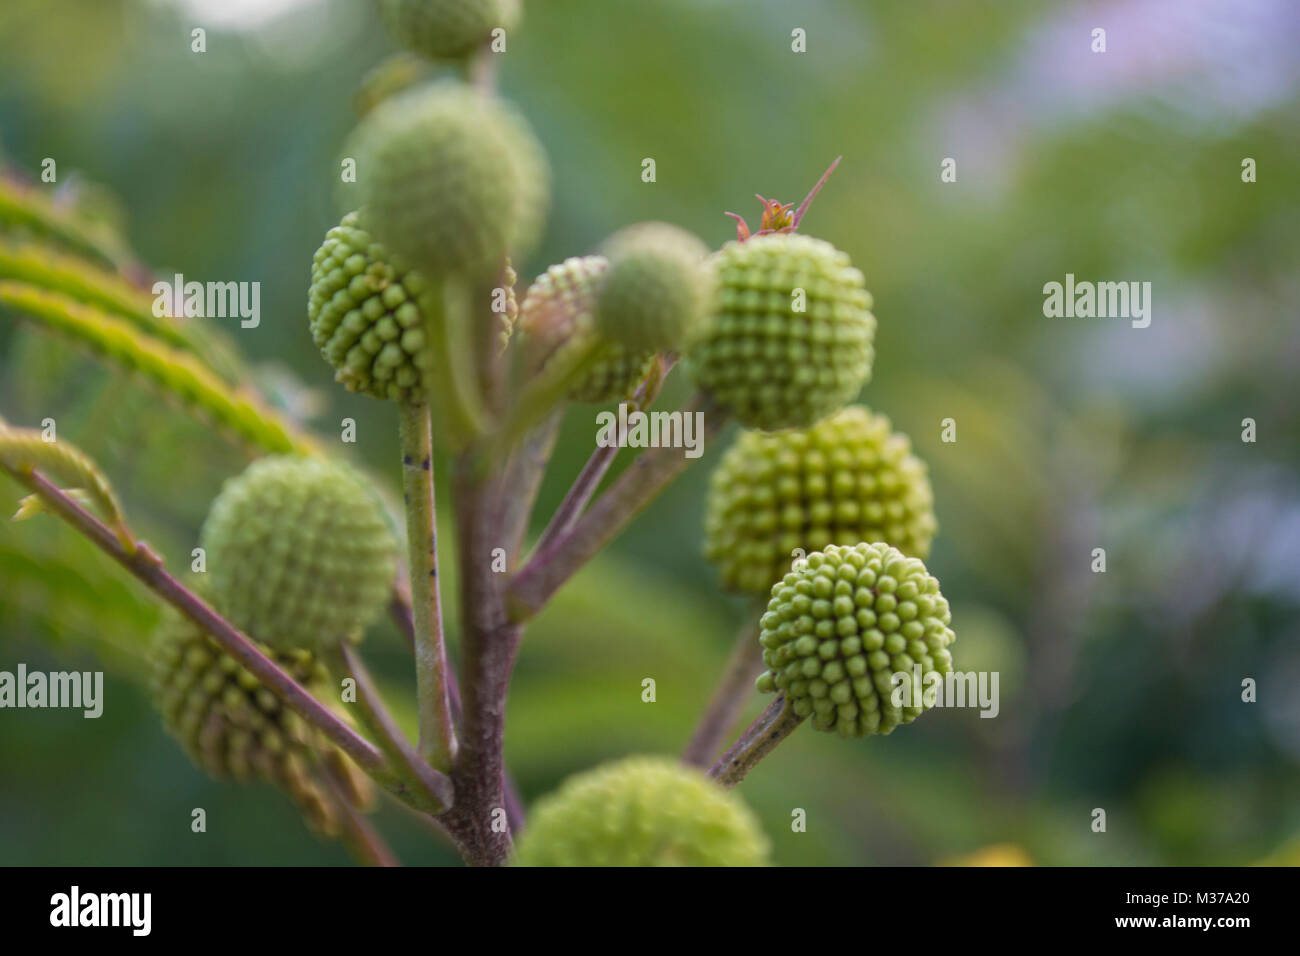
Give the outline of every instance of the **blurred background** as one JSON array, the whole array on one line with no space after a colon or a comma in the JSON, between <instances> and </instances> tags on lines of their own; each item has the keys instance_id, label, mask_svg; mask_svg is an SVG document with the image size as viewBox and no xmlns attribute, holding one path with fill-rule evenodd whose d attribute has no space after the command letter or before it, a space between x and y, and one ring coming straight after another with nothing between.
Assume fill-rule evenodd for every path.
<instances>
[{"instance_id":1,"label":"blurred background","mask_svg":"<svg viewBox=\"0 0 1300 956\"><path fill-rule=\"evenodd\" d=\"M940 711L887 737L853 742L802 730L742 785L784 865L918 864L1001 857L1045 864L1235 864L1300 861L1300 323L1300 10L1291 0L959 3L954 0L658 0L533 0L500 61L501 89L532 119L554 163L554 205L543 247L519 268L522 281L638 219L669 219L719 245L735 234L725 209L757 219L755 192L797 202L837 154L845 157L801 229L844 248L867 277L879 323L875 372L861 399L908 433L932 472L941 531L929 563L953 606L957 667L1000 672L1001 714L989 721L972 709ZM333 222L337 157L363 76L392 50L369 3L342 0L7 0L0 8L0 163L35 182L45 156L58 161L58 184L41 186L164 276L261 282L261 327L223 326L283 410L330 438L345 415L359 422L353 455L397 487L395 409L335 388L306 331L310 257ZM348 861L341 847L311 837L277 791L212 782L165 735L147 697L149 635L160 612L147 593L60 523L0 524L0 669L106 669L106 712L93 722L72 711L0 710L0 864L334 864ZM527 634L510 700L508 759L529 801L577 771L626 752L679 753L746 613L699 554L705 481L730 431L626 534L574 581ZM107 469L136 528L180 567L217 488L248 459L142 387L0 311L0 415L28 426L49 415ZM1081 280L1151 281L1154 307L1149 329L1118 319L1045 319L1042 286L1070 272ZM538 532L592 447L593 409L570 413L534 521ZM386 621L371 633L366 655L408 717L413 684L405 645ZM406 863L453 863L456 858L394 807L376 818ZM0 477L0 511L12 510L22 489ZM208 833L190 834L190 808L207 809ZM660 400L667 407L688 391L676 375ZM657 679L658 702L641 703L642 678ZM207 53L190 52L193 27L207 30ZM794 807L807 810L807 833L790 832ZM1091 832L1093 807L1107 810L1107 833ZM958 441L940 441L942 419L956 419ZM656 159L657 183L641 182L643 158ZM807 53L791 52L793 28L807 31ZM1242 703L1243 679L1257 681L1258 703ZM1258 182L1242 183L1243 158L1256 160ZM1107 572L1092 573L1093 548L1106 549ZM956 183L939 181L946 157L956 159ZM1106 53L1091 52L1095 27L1106 29ZM1242 442L1243 418L1256 421L1257 441Z\"/></svg>"}]
</instances>

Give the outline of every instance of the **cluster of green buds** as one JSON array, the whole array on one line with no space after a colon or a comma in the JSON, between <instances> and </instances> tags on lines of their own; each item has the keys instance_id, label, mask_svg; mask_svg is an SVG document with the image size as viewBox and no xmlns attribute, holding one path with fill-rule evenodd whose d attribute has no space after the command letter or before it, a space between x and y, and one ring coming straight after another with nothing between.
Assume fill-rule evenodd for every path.
<instances>
[{"instance_id":1,"label":"cluster of green buds","mask_svg":"<svg viewBox=\"0 0 1300 956\"><path fill-rule=\"evenodd\" d=\"M738 238L712 253L696 236L664 222L642 223L614 233L598 252L549 266L517 301L510 257L525 255L538 237L547 206L549 172L540 144L515 110L465 85L431 80L418 59L463 61L518 21L516 0L384 0L385 19L407 54L368 82L364 114L347 146L358 172L343 221L328 233L313 262L308 313L312 337L347 389L413 406L442 397L459 404L466 389L457 380L483 320L465 298L505 286L496 339L502 349L517 340L526 396L542 407L559 402L610 402L631 397L667 357L679 356L709 405L745 428L712 477L704 547L728 588L772 597L761 622L762 690L783 694L795 716L848 737L888 732L922 712L924 700L896 706L889 692L894 671L946 672L951 668L949 610L923 563L937 526L926 468L886 418L851 403L871 377L876 322L863 275L834 245L796 230L833 166L797 208L768 199L755 235L738 216ZM285 655L357 639L384 600L394 575L393 536L375 502L346 470L316 462L279 459L256 464L224 489L204 527L214 602L234 624ZM702 774L669 761L633 758L575 777L539 806L515 857L521 865L756 865L766 861L767 842L743 803ZM482 434L481 408L462 409L461 422Z\"/></svg>"}]
</instances>

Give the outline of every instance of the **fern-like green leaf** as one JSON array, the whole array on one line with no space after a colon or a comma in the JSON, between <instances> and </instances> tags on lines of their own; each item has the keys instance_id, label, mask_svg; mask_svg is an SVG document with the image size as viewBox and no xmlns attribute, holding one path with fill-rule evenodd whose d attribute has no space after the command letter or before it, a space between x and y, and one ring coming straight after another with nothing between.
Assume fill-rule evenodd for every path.
<instances>
[{"instance_id":1,"label":"fern-like green leaf","mask_svg":"<svg viewBox=\"0 0 1300 956\"><path fill-rule=\"evenodd\" d=\"M107 525L113 529L128 553L135 550L134 538L127 528L124 515L109 481L93 460L67 441L47 440L40 430L11 427L0 418L0 467L22 474L37 471L64 487L75 487L88 497ZM19 517L25 515L20 507Z\"/></svg>"},{"instance_id":2,"label":"fern-like green leaf","mask_svg":"<svg viewBox=\"0 0 1300 956\"><path fill-rule=\"evenodd\" d=\"M16 522L29 520L33 518L47 513L48 509L44 500L38 494L31 494L19 499L17 509L11 519ZM64 493L71 500L84 507L94 507L95 499L89 492L79 488L64 488Z\"/></svg>"},{"instance_id":3,"label":"fern-like green leaf","mask_svg":"<svg viewBox=\"0 0 1300 956\"><path fill-rule=\"evenodd\" d=\"M118 274L65 252L47 243L17 242L0 238L0 280L14 280L58 292L123 318L142 331L178 349L192 353L229 382L236 383L248 377L234 351L196 319L185 323L155 316L152 297Z\"/></svg>"},{"instance_id":4,"label":"fern-like green leaf","mask_svg":"<svg viewBox=\"0 0 1300 956\"><path fill-rule=\"evenodd\" d=\"M192 355L142 335L129 321L56 292L15 281L0 281L0 304L31 320L66 337L148 382L160 393L254 449L262 452L316 454L315 444L279 418L248 391L230 387Z\"/></svg>"},{"instance_id":5,"label":"fern-like green leaf","mask_svg":"<svg viewBox=\"0 0 1300 956\"><path fill-rule=\"evenodd\" d=\"M125 263L127 258L117 245L104 236L98 235L96 229L68 212L55 206L46 195L35 189L25 188L0 176L0 231L8 233L27 233L36 237L49 239L75 254L98 262L116 270Z\"/></svg>"}]
</instances>

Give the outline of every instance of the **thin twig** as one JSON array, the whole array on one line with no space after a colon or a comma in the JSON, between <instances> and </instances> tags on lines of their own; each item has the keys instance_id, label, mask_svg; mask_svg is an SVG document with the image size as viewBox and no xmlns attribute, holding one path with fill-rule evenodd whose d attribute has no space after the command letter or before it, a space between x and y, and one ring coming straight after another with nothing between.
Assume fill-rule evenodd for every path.
<instances>
[{"instance_id":1,"label":"thin twig","mask_svg":"<svg viewBox=\"0 0 1300 956\"><path fill-rule=\"evenodd\" d=\"M393 774L381 752L312 695L268 657L248 638L167 572L160 557L145 542L137 542L135 551L129 554L110 529L36 470L5 469L22 484L42 497L47 506L156 593L210 635L225 651L233 656L295 712L343 750L367 774L403 800L411 799L407 786ZM451 805L453 792L450 779L434 770L432 778L444 805Z\"/></svg>"},{"instance_id":2,"label":"thin twig","mask_svg":"<svg viewBox=\"0 0 1300 956\"><path fill-rule=\"evenodd\" d=\"M535 550L539 552L547 549L561 536L569 531L579 519L623 446L615 444L596 448L593 452L535 544Z\"/></svg>"},{"instance_id":3,"label":"thin twig","mask_svg":"<svg viewBox=\"0 0 1300 956\"><path fill-rule=\"evenodd\" d=\"M417 788L427 794L431 802L420 808L435 814L446 811L447 806L441 803L432 774L434 770L420 756L404 735L387 709L370 673L354 649L346 645L338 645L333 653L335 669L354 680L360 717L390 761Z\"/></svg>"},{"instance_id":4,"label":"thin twig","mask_svg":"<svg viewBox=\"0 0 1300 956\"><path fill-rule=\"evenodd\" d=\"M507 768L504 772L504 793L505 807L512 832L519 834L526 823L526 813L521 795ZM390 616L409 642L413 640L413 625L408 593L395 587L389 606ZM463 714L457 677L453 670L448 670L448 695L453 720L458 727L461 723Z\"/></svg>"},{"instance_id":5,"label":"thin twig","mask_svg":"<svg viewBox=\"0 0 1300 956\"><path fill-rule=\"evenodd\" d=\"M536 552L547 548L561 535L569 531L581 516L623 446L623 444L598 447L594 450L545 529L534 546ZM654 370L637 389L628 403L632 410L645 410L654 402L668 373L675 363L677 357L660 355L655 358Z\"/></svg>"},{"instance_id":6,"label":"thin twig","mask_svg":"<svg viewBox=\"0 0 1300 956\"><path fill-rule=\"evenodd\" d=\"M784 696L780 696L746 729L735 743L710 768L708 775L723 787L730 788L736 785L766 756L770 753L803 722L804 718L795 714Z\"/></svg>"},{"instance_id":7,"label":"thin twig","mask_svg":"<svg viewBox=\"0 0 1300 956\"><path fill-rule=\"evenodd\" d=\"M547 465L553 453L560 425L563 419L563 409L557 409L529 432L512 454L503 479L501 530L501 547L505 548L510 569L515 567Z\"/></svg>"},{"instance_id":8,"label":"thin twig","mask_svg":"<svg viewBox=\"0 0 1300 956\"><path fill-rule=\"evenodd\" d=\"M549 415L552 409L565 400L565 396L581 377L602 356L602 345L596 338L591 337L570 346L549 361L537 375L524 383L494 438L489 452L492 457L499 459L512 450L523 437Z\"/></svg>"},{"instance_id":9,"label":"thin twig","mask_svg":"<svg viewBox=\"0 0 1300 956\"><path fill-rule=\"evenodd\" d=\"M597 500L575 525L545 550L537 550L511 582L506 592L510 618L518 623L536 614L565 582L614 538L678 476L691 462L678 447L647 448ZM725 422L726 414L702 394L697 394L681 413L685 415L704 412L703 441L717 434Z\"/></svg>"},{"instance_id":10,"label":"thin twig","mask_svg":"<svg viewBox=\"0 0 1300 956\"><path fill-rule=\"evenodd\" d=\"M325 772L325 782L342 817L343 832L341 840L355 859L363 865L379 867L400 867L401 863L385 839L363 814L350 803L345 792L345 787L328 767Z\"/></svg>"},{"instance_id":11,"label":"thin twig","mask_svg":"<svg viewBox=\"0 0 1300 956\"><path fill-rule=\"evenodd\" d=\"M456 746L447 693L447 665L438 576L437 540L430 412L425 403L400 403L400 433L402 452L402 472L406 515L417 686L420 755L436 768L450 769Z\"/></svg>"},{"instance_id":12,"label":"thin twig","mask_svg":"<svg viewBox=\"0 0 1300 956\"><path fill-rule=\"evenodd\" d=\"M754 683L764 667L757 637L758 626L756 616L749 615L737 634L731 654L712 698L682 756L684 764L708 768L754 691Z\"/></svg>"}]
</instances>

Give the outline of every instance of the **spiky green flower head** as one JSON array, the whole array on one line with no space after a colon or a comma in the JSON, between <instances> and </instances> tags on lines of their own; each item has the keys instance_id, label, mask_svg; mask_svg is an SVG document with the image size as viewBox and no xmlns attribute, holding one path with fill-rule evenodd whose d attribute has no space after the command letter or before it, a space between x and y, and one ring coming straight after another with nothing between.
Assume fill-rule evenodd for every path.
<instances>
[{"instance_id":1,"label":"spiky green flower head","mask_svg":"<svg viewBox=\"0 0 1300 956\"><path fill-rule=\"evenodd\" d=\"M525 295L519 325L526 343L526 361L533 375L566 350L580 348L598 335L593 314L596 289L602 276L608 271L609 263L603 256L572 257L551 267L534 281ZM576 402L600 403L627 398L650 372L657 354L652 350L632 351L619 344L604 343L594 361L570 390L568 398Z\"/></svg>"},{"instance_id":2,"label":"spiky green flower head","mask_svg":"<svg viewBox=\"0 0 1300 956\"><path fill-rule=\"evenodd\" d=\"M376 498L347 467L317 459L279 456L257 460L238 476L228 480L210 510L199 537L206 554L207 577L216 608L237 627L258 640L282 650L330 648L343 641L360 641L365 629L387 601L396 571L397 541Z\"/></svg>"},{"instance_id":3,"label":"spiky green flower head","mask_svg":"<svg viewBox=\"0 0 1300 956\"><path fill-rule=\"evenodd\" d=\"M336 380L352 391L401 402L426 396L432 380L432 354L426 343L425 318L420 302L428 287L421 275L400 263L360 225L357 212L347 214L339 225L331 228L313 258L308 306L310 331L323 356L336 370Z\"/></svg>"},{"instance_id":4,"label":"spiky green flower head","mask_svg":"<svg viewBox=\"0 0 1300 956\"><path fill-rule=\"evenodd\" d=\"M519 0L382 0L381 10L393 38L408 49L432 59L455 60L468 56L488 43L493 31L498 28L510 30L518 23L521 11Z\"/></svg>"},{"instance_id":5,"label":"spiky green flower head","mask_svg":"<svg viewBox=\"0 0 1300 956\"><path fill-rule=\"evenodd\" d=\"M453 275L475 282L498 275L507 254L525 252L538 235L544 217L549 187L549 173L543 150L525 121L510 107L459 84L438 82L415 87L382 102L362 120L351 137L347 154L356 160L357 176L354 193L345 185L350 204L362 207L362 223L385 246L432 281Z\"/></svg>"},{"instance_id":6,"label":"spiky green flower head","mask_svg":"<svg viewBox=\"0 0 1300 956\"><path fill-rule=\"evenodd\" d=\"M346 784L350 801L361 806L370 802L372 794L366 780L301 718L285 706L258 678L186 617L168 607L156 633L154 649L153 696L167 731L200 769L217 779L271 782L288 793L314 828L329 834L336 829L338 807L314 771L322 760L328 761L336 779ZM322 696L327 689L327 672L308 651L279 652L264 646L260 648L300 684Z\"/></svg>"},{"instance_id":7,"label":"spiky green flower head","mask_svg":"<svg viewBox=\"0 0 1300 956\"><path fill-rule=\"evenodd\" d=\"M753 814L734 792L722 789L697 770L666 758L630 757L577 775L564 782L559 790L540 801L517 848L515 863L527 866L762 866L768 863L768 842Z\"/></svg>"},{"instance_id":8,"label":"spiky green flower head","mask_svg":"<svg viewBox=\"0 0 1300 956\"><path fill-rule=\"evenodd\" d=\"M948 674L953 667L949 646L954 639L948 605L922 561L883 543L860 543L849 547L834 545L810 555L771 589L771 598L761 621L760 640L767 669L756 683L760 691L785 693L796 715L811 716L814 727L850 738L889 733L899 724L911 722L934 702L925 692L929 673ZM894 703L895 673L908 682ZM920 666L920 686L914 678Z\"/></svg>"},{"instance_id":9,"label":"spiky green flower head","mask_svg":"<svg viewBox=\"0 0 1300 956\"><path fill-rule=\"evenodd\" d=\"M611 265L597 287L594 319L600 335L633 351L667 351L684 347L697 335L706 316L711 288L712 269L706 265L708 249L697 237L676 226L656 221L631 226L613 235L603 247Z\"/></svg>"},{"instance_id":10,"label":"spiky green flower head","mask_svg":"<svg viewBox=\"0 0 1300 956\"><path fill-rule=\"evenodd\" d=\"M794 233L755 236L743 242L730 242L714 255L716 289L713 313L703 338L690 355L695 381L744 426L767 431L810 426L851 402L870 377L876 324L862 274L852 266L847 255L825 241Z\"/></svg>"},{"instance_id":11,"label":"spiky green flower head","mask_svg":"<svg viewBox=\"0 0 1300 956\"><path fill-rule=\"evenodd\" d=\"M725 453L711 477L705 520L705 556L717 565L726 588L763 594L790 569L792 559L832 544L851 545L861 541L886 542L910 556L926 559L937 525L926 465L912 453L908 437L892 430L888 418L854 404L809 428L767 433L745 430Z\"/></svg>"}]
</instances>

